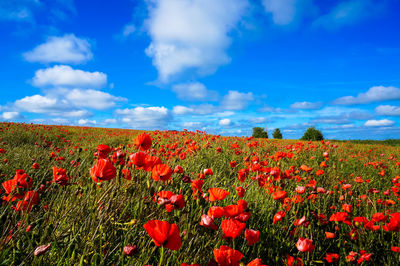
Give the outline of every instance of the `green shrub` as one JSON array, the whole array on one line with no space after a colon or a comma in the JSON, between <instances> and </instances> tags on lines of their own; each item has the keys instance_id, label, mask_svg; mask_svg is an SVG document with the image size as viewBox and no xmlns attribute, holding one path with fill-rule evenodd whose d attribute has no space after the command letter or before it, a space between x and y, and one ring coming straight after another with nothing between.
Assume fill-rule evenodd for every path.
<instances>
[{"instance_id":1,"label":"green shrub","mask_svg":"<svg viewBox=\"0 0 400 266\"><path fill-rule=\"evenodd\" d=\"M268 138L268 134L267 131L263 131L265 130L261 127L255 127L253 128L253 132L252 136L255 138Z\"/></svg>"},{"instance_id":2,"label":"green shrub","mask_svg":"<svg viewBox=\"0 0 400 266\"><path fill-rule=\"evenodd\" d=\"M279 128L278 128L274 130L273 134L273 138L276 139L282 139L282 134Z\"/></svg>"},{"instance_id":3,"label":"green shrub","mask_svg":"<svg viewBox=\"0 0 400 266\"><path fill-rule=\"evenodd\" d=\"M314 127L309 127L311 128L308 128L301 139L302 140L309 140L316 141L323 140L323 134L318 130Z\"/></svg>"}]
</instances>

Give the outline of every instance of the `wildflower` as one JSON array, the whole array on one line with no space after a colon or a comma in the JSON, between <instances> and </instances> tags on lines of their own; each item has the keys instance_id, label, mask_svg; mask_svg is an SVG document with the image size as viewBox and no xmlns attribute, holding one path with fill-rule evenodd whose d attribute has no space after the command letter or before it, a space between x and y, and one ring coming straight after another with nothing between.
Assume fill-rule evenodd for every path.
<instances>
[{"instance_id":1,"label":"wildflower","mask_svg":"<svg viewBox=\"0 0 400 266\"><path fill-rule=\"evenodd\" d=\"M144 224L143 226L156 245L157 247L163 246L169 249L174 250L179 250L181 246L181 239L179 233L179 227L175 224L170 224L166 221L155 220L151 220Z\"/></svg>"}]
</instances>

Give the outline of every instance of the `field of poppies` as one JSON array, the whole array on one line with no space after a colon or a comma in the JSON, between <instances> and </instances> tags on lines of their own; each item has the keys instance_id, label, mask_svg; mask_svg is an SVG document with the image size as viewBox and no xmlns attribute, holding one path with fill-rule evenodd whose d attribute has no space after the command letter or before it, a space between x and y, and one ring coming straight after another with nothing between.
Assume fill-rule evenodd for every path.
<instances>
[{"instance_id":1,"label":"field of poppies","mask_svg":"<svg viewBox=\"0 0 400 266\"><path fill-rule=\"evenodd\" d=\"M376 265L398 265L400 260L400 150L398 146L327 141L310 142L214 136L203 132L173 131L143 131L6 123L0 123L0 265L56 265L302 265L347 264Z\"/></svg>"}]
</instances>

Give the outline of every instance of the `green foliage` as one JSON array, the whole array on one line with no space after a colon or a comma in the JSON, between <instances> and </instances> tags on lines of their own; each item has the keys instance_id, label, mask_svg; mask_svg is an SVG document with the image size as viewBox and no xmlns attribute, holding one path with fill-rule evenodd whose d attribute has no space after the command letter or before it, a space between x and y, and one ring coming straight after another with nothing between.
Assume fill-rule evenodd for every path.
<instances>
[{"instance_id":1,"label":"green foliage","mask_svg":"<svg viewBox=\"0 0 400 266\"><path fill-rule=\"evenodd\" d=\"M309 127L311 128L308 128L301 139L302 140L306 140L319 141L324 139L322 133L314 127Z\"/></svg>"},{"instance_id":2,"label":"green foliage","mask_svg":"<svg viewBox=\"0 0 400 266\"><path fill-rule=\"evenodd\" d=\"M268 134L267 131L266 131L261 127L253 127L253 132L252 136L255 138L268 138Z\"/></svg>"},{"instance_id":3,"label":"green foliage","mask_svg":"<svg viewBox=\"0 0 400 266\"><path fill-rule=\"evenodd\" d=\"M279 128L276 128L273 133L273 138L276 139L282 139L282 134Z\"/></svg>"}]
</instances>

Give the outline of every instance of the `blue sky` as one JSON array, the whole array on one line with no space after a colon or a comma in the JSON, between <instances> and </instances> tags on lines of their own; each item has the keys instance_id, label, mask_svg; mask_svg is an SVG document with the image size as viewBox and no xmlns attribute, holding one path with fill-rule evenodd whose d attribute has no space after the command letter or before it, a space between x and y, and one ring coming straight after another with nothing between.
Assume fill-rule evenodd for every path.
<instances>
[{"instance_id":1,"label":"blue sky","mask_svg":"<svg viewBox=\"0 0 400 266\"><path fill-rule=\"evenodd\" d=\"M243 136L250 135L254 126L266 127L271 135L273 129L280 128L284 138L300 138L307 127L314 126L321 130L326 138L349 139L376 139L397 138L400 131L400 21L400 0L165 0L121 1L111 5L109 1L39 0L2 0L0 4L0 30L2 34L0 45L0 76L1 82L0 121L145 129L204 130L208 133Z\"/></svg>"}]
</instances>

